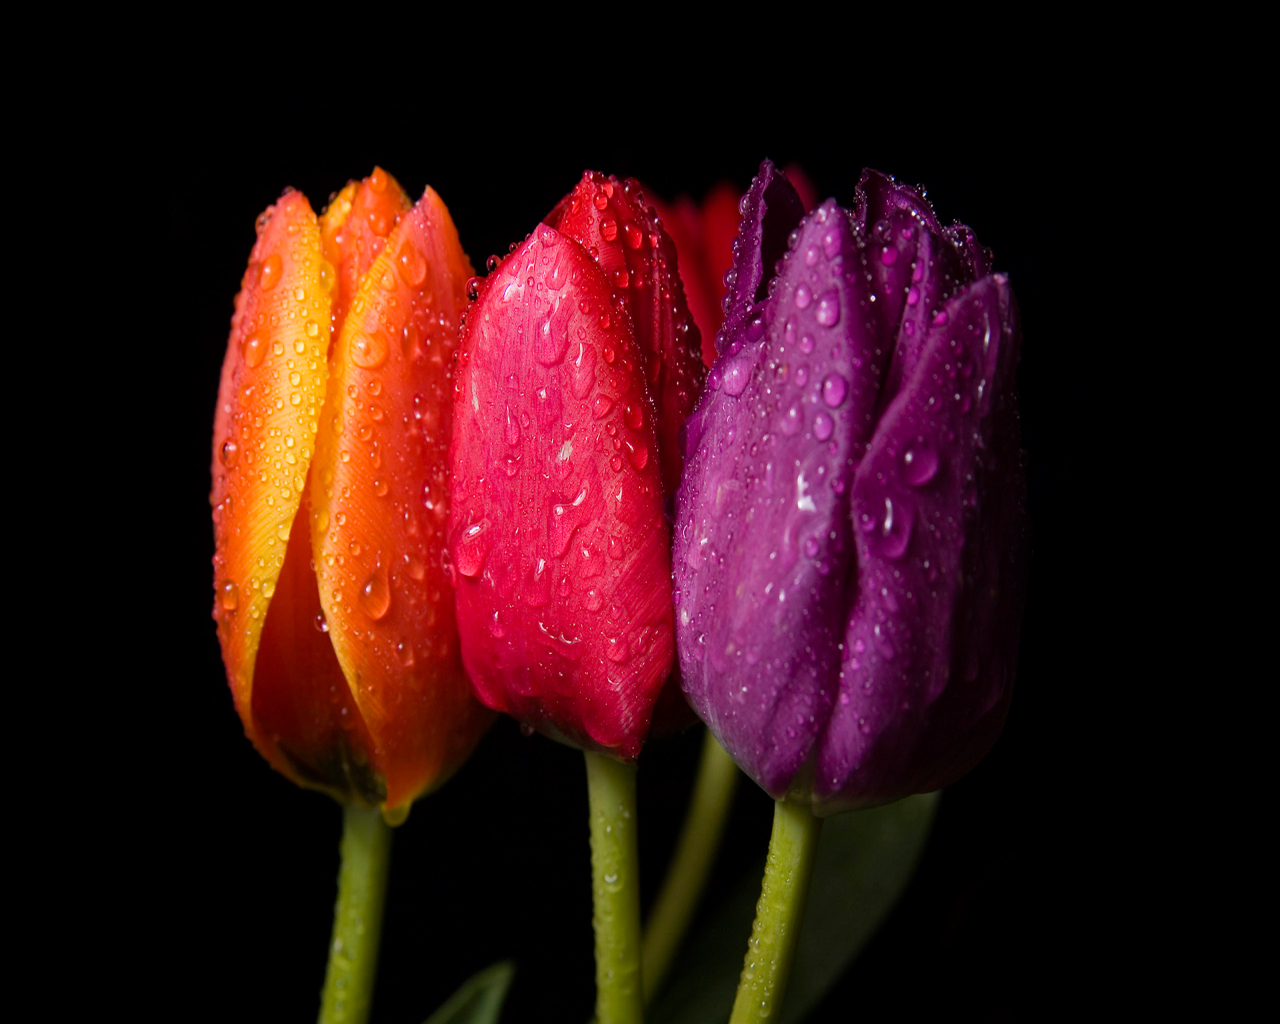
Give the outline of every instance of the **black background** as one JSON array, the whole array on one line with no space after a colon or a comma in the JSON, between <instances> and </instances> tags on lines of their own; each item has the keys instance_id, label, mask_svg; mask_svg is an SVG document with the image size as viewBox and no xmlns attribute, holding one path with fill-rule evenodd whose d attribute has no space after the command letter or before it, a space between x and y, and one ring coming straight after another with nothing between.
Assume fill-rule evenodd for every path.
<instances>
[{"instance_id":1,"label":"black background","mask_svg":"<svg viewBox=\"0 0 1280 1024\"><path fill-rule=\"evenodd\" d=\"M1119 669L1082 656L1080 637L1098 626L1099 602L1087 600L1101 459L1117 422L1115 377L1079 370L1081 348L1118 345L1115 300L1080 285L1098 267L1096 226L1110 221L1122 204L1096 170L1133 154L1131 110L1030 95L926 109L880 95L872 105L788 98L733 104L713 85L651 100L631 88L592 96L497 82L478 100L420 101L401 90L367 90L349 103L300 88L266 95L249 79L228 84L219 101L149 95L131 115L139 170L108 199L146 203L145 256L124 269L132 287L149 297L147 312L124 317L122 354L147 345L146 367L126 388L124 421L145 438L150 453L103 484L103 503L131 524L147 556L146 613L114 641L133 678L110 751L81 771L82 781L116 795L96 833L128 863L115 878L124 959L145 962L149 1010L171 1018L311 1020L317 1008L331 920L341 816L336 804L277 777L250 747L231 704L210 613L212 533L208 502L211 421L233 301L254 237L253 220L288 184L305 192L317 209L348 180L383 165L416 197L429 182L447 202L474 265L522 238L588 168L640 178L659 197L701 196L721 178L745 188L762 158L799 163L824 195L849 205L863 165L924 185L941 218L968 222L1010 278L1021 307L1024 341L1019 379L1034 554L1015 696L1006 730L987 760L945 794L923 865L895 913L812 1019L870 1019L887 1012L972 1014L989 1020L1035 1016L1045 1004L1080 997L1109 970L1116 909L1106 875L1127 839L1099 823L1082 830L1083 803L1096 797L1110 755L1106 726L1080 692L1105 693ZM585 784L580 754L501 720L450 784L416 807L396 836L374 1021L420 1022L471 973L503 957L519 966L504 1020L586 1020L594 1003ZM651 898L679 826L700 740L695 733L649 745L639 761L642 892ZM708 904L765 850L773 805L744 778Z\"/></svg>"}]
</instances>

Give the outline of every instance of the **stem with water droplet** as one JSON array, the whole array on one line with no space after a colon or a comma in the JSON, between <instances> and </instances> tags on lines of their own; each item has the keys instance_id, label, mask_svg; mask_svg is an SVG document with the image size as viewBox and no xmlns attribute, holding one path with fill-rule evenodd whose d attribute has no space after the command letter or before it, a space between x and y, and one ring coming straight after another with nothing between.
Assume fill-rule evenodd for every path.
<instances>
[{"instance_id":1,"label":"stem with water droplet","mask_svg":"<svg viewBox=\"0 0 1280 1024\"><path fill-rule=\"evenodd\" d=\"M794 953L798 943L813 864L822 822L806 805L781 800L776 802L774 819L761 895L731 1017L730 1024L758 1024L771 1018L778 1020Z\"/></svg>"},{"instance_id":2,"label":"stem with water droplet","mask_svg":"<svg viewBox=\"0 0 1280 1024\"><path fill-rule=\"evenodd\" d=\"M348 804L344 806L344 826L340 849L341 860L332 937L319 1017L320 1024L362 1024L368 1019L376 970L386 888L391 832L378 809Z\"/></svg>"},{"instance_id":3,"label":"stem with water droplet","mask_svg":"<svg viewBox=\"0 0 1280 1024\"><path fill-rule=\"evenodd\" d=\"M641 956L636 801L636 768L604 754L585 752L589 799L597 993L596 1014L599 1024L642 1024Z\"/></svg>"},{"instance_id":4,"label":"stem with water droplet","mask_svg":"<svg viewBox=\"0 0 1280 1024\"><path fill-rule=\"evenodd\" d=\"M736 765L711 733L707 730L694 790L674 855L645 928L642 951L643 1000L648 1006L664 979L698 905L718 849L740 773Z\"/></svg>"}]
</instances>

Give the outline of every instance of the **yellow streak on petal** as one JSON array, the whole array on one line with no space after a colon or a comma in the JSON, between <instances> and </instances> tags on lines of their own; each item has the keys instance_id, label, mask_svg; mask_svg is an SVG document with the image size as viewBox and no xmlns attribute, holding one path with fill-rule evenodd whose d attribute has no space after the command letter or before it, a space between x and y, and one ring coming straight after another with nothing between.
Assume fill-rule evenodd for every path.
<instances>
[{"instance_id":1,"label":"yellow streak on petal","mask_svg":"<svg viewBox=\"0 0 1280 1024\"><path fill-rule=\"evenodd\" d=\"M304 195L291 191L268 210L237 300L222 377L215 421L212 500L215 507L215 619L236 707L252 740L274 765L278 759L273 744L256 735L251 708L254 666L267 611L282 568L291 525L298 510L311 461L327 380L326 354L330 332L330 297L321 280L322 260L318 222Z\"/></svg>"}]
</instances>

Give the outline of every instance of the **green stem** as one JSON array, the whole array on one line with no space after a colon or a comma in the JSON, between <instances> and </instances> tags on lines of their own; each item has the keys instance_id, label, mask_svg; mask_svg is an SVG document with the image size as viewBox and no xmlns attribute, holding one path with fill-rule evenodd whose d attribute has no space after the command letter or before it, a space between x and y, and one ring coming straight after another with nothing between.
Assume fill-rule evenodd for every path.
<instances>
[{"instance_id":1,"label":"green stem","mask_svg":"<svg viewBox=\"0 0 1280 1024\"><path fill-rule=\"evenodd\" d=\"M376 970L385 896L391 834L378 808L367 808L348 803L344 808L344 823L333 931L319 1017L320 1024L362 1024L368 1019Z\"/></svg>"},{"instance_id":2,"label":"green stem","mask_svg":"<svg viewBox=\"0 0 1280 1024\"><path fill-rule=\"evenodd\" d=\"M642 1024L638 861L636 819L636 768L601 753L585 752L589 797L597 994L596 1015L600 1024Z\"/></svg>"},{"instance_id":3,"label":"green stem","mask_svg":"<svg viewBox=\"0 0 1280 1024\"><path fill-rule=\"evenodd\" d=\"M710 732L706 731L697 780L674 855L645 928L642 951L643 1002L648 1005L664 980L698 904L719 846L740 773L736 765Z\"/></svg>"},{"instance_id":4,"label":"green stem","mask_svg":"<svg viewBox=\"0 0 1280 1024\"><path fill-rule=\"evenodd\" d=\"M731 1017L730 1024L754 1024L778 1017L801 928L809 883L822 822L807 806L781 800L776 802L773 826L763 884L751 937Z\"/></svg>"}]
</instances>

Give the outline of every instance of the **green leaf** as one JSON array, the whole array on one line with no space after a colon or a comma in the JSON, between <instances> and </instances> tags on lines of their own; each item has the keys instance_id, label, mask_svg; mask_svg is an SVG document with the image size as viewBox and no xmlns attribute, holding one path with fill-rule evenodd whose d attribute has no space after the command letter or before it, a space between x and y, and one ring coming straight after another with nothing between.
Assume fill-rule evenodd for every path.
<instances>
[{"instance_id":1,"label":"green leaf","mask_svg":"<svg viewBox=\"0 0 1280 1024\"><path fill-rule=\"evenodd\" d=\"M515 965L510 961L502 961L472 975L424 1024L496 1024L507 992L515 973Z\"/></svg>"},{"instance_id":2,"label":"green leaf","mask_svg":"<svg viewBox=\"0 0 1280 1024\"><path fill-rule=\"evenodd\" d=\"M884 807L832 816L825 822L819 846L799 944L786 992L780 1024L798 1024L817 1004L866 944L907 887L925 845L940 795L936 793L912 797ZM656 1024L721 1024L730 1014L747 946L763 874L763 855L758 867L747 873L727 898L687 941L671 977L656 1001L649 1019Z\"/></svg>"}]
</instances>

